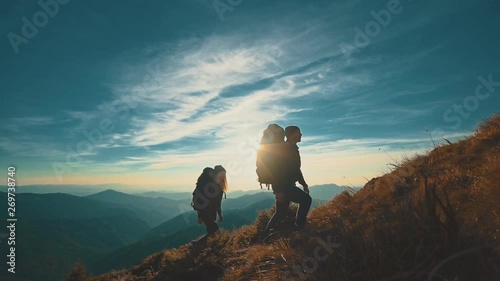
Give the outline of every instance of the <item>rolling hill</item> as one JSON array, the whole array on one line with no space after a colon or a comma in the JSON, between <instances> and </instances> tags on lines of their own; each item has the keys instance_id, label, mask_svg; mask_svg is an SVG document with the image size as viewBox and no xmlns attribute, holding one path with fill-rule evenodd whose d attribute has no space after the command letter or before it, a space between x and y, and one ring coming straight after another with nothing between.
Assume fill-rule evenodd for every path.
<instances>
[{"instance_id":1,"label":"rolling hill","mask_svg":"<svg viewBox=\"0 0 500 281\"><path fill-rule=\"evenodd\" d=\"M63 184L55 184L52 185L19 185L18 187L17 193L34 193L39 194L58 193L62 193L79 196L84 196L92 194L103 191L109 189L121 190L125 190L129 192L140 189L134 187L121 184L111 184L89 185ZM0 186L0 190L7 190L7 186Z\"/></svg>"},{"instance_id":2,"label":"rolling hill","mask_svg":"<svg viewBox=\"0 0 500 281\"><path fill-rule=\"evenodd\" d=\"M145 192L141 192L132 194L132 195L145 197L156 198L160 197L175 200L191 200L192 194L191 192L178 192L158 191L147 191Z\"/></svg>"},{"instance_id":3,"label":"rolling hill","mask_svg":"<svg viewBox=\"0 0 500 281\"><path fill-rule=\"evenodd\" d=\"M136 215L134 211L117 204L110 204L86 198L62 193L46 194L18 193L16 196L16 201L23 205L16 209L16 214L19 219L31 219L35 220L40 219L52 219L69 218L76 219L98 217L106 217L120 215ZM0 200L7 200L7 193L0 191Z\"/></svg>"},{"instance_id":4,"label":"rolling hill","mask_svg":"<svg viewBox=\"0 0 500 281\"><path fill-rule=\"evenodd\" d=\"M147 222L150 226L154 227L181 213L181 212L185 211L186 206L185 202L178 201L161 197L154 198L138 196L112 190L108 190L86 196L86 198L98 201L112 203L123 208L129 209L133 211L142 219Z\"/></svg>"},{"instance_id":5,"label":"rolling hill","mask_svg":"<svg viewBox=\"0 0 500 281\"><path fill-rule=\"evenodd\" d=\"M146 222L140 219L132 210L113 204L106 203L67 194L41 194L19 193L16 197L17 206L16 211L16 255L19 261L16 276L20 280L35 280L44 281L61 280L77 259L90 263L108 253L137 241L141 237L150 229ZM0 191L0 200L7 203L7 194ZM0 243L1 252L7 253L7 243ZM0 277L6 272L2 271Z\"/></svg>"}]
</instances>

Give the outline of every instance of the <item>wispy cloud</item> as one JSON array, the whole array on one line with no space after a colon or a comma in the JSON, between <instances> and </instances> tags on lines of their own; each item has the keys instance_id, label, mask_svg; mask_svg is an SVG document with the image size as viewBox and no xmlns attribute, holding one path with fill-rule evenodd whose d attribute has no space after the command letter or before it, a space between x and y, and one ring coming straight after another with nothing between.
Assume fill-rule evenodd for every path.
<instances>
[{"instance_id":1,"label":"wispy cloud","mask_svg":"<svg viewBox=\"0 0 500 281\"><path fill-rule=\"evenodd\" d=\"M50 142L44 137L39 137L39 139L36 137L29 137L17 136L8 138L6 137L0 137L0 150L16 156L16 158L26 157L35 158L39 157L45 159L63 158L66 154L62 147Z\"/></svg>"},{"instance_id":2,"label":"wispy cloud","mask_svg":"<svg viewBox=\"0 0 500 281\"><path fill-rule=\"evenodd\" d=\"M138 106L151 109L151 113L135 117L132 126L137 128L130 140L131 144L138 146L148 146L166 143L189 137L197 137L205 135L212 131L220 131L219 137L227 137L238 133L244 123L253 123L258 127L265 123L279 118L293 110L280 102L281 98L291 98L306 95L315 89L314 85L297 89L295 80L299 78L299 74L279 77L283 74L282 66L279 61L280 51L276 45L256 43L246 47L238 47L239 36L226 38L214 37L208 38L190 48L178 48L180 53L170 53L159 62L149 63L153 65L161 64L161 72L157 73L157 84L152 87L133 86L133 99L140 101ZM144 109L140 112L148 111Z\"/></svg>"},{"instance_id":3,"label":"wispy cloud","mask_svg":"<svg viewBox=\"0 0 500 281\"><path fill-rule=\"evenodd\" d=\"M19 117L7 118L1 126L5 129L15 132L18 132L32 128L37 127L56 124L58 121L51 117L43 117L37 116L39 117Z\"/></svg>"}]
</instances>

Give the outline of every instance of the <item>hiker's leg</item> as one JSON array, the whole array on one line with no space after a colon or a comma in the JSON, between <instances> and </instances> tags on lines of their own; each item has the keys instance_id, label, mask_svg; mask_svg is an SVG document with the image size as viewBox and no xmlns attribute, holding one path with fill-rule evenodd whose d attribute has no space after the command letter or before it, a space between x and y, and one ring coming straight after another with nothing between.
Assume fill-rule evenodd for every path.
<instances>
[{"instance_id":1,"label":"hiker's leg","mask_svg":"<svg viewBox=\"0 0 500 281\"><path fill-rule=\"evenodd\" d=\"M216 213L215 211L213 212L207 212L202 214L202 218L207 230L207 235L209 236L216 232L219 228L216 222L215 221L216 217Z\"/></svg>"},{"instance_id":2,"label":"hiker's leg","mask_svg":"<svg viewBox=\"0 0 500 281\"><path fill-rule=\"evenodd\" d=\"M312 199L310 195L306 193L301 189L299 187L293 186L288 191L288 196L290 200L291 201L299 204L299 207L297 211L296 218L296 223L299 228L303 228L305 226L307 215L309 211L312 201Z\"/></svg>"},{"instance_id":3,"label":"hiker's leg","mask_svg":"<svg viewBox=\"0 0 500 281\"><path fill-rule=\"evenodd\" d=\"M206 226L207 226L207 235L209 236L215 233L219 228L216 222L214 221L209 222Z\"/></svg>"},{"instance_id":4,"label":"hiker's leg","mask_svg":"<svg viewBox=\"0 0 500 281\"><path fill-rule=\"evenodd\" d=\"M283 192L276 192L275 195L276 204L275 205L275 212L268 223L266 227L266 231L268 231L271 229L276 228L276 224L285 217L288 211L289 204L288 200Z\"/></svg>"},{"instance_id":5,"label":"hiker's leg","mask_svg":"<svg viewBox=\"0 0 500 281\"><path fill-rule=\"evenodd\" d=\"M207 228L207 232L208 236L209 236L215 233L219 228L216 222L216 211L213 211L209 213L209 220L207 224L206 223Z\"/></svg>"}]
</instances>

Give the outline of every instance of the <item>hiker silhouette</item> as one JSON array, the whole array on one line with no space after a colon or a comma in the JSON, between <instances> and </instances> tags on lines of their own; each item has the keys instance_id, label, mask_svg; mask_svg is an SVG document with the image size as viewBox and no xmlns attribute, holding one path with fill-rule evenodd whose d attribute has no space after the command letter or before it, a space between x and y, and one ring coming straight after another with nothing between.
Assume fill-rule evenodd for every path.
<instances>
[{"instance_id":1,"label":"hiker silhouette","mask_svg":"<svg viewBox=\"0 0 500 281\"><path fill-rule=\"evenodd\" d=\"M223 222L223 218L221 206L222 197L227 191L228 185L226 175L226 171L222 165L216 165L213 169L209 167L205 168L197 181L195 190L193 193L193 201L192 205L198 214L198 223L206 225L207 234L202 237L198 240L193 242L201 242L206 240L210 236L217 232L219 227L216 221L217 217L219 222Z\"/></svg>"},{"instance_id":2,"label":"hiker silhouette","mask_svg":"<svg viewBox=\"0 0 500 281\"><path fill-rule=\"evenodd\" d=\"M294 228L297 230L303 230L305 226L308 214L312 201L307 184L301 171L301 161L297 143L301 142L302 134L299 127L295 126L289 126L285 128L286 142L276 147L277 163L277 168L274 182L271 184L275 197L275 212L269 222L264 232L265 234L271 232L276 229L276 224L287 216L290 201L300 204L296 214ZM303 186L303 190L296 186L296 181Z\"/></svg>"}]
</instances>

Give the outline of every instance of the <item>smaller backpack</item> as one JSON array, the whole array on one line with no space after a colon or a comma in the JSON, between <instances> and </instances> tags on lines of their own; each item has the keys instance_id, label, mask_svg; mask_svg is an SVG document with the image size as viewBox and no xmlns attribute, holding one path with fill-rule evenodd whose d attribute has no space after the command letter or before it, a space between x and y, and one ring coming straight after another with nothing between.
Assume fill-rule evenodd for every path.
<instances>
[{"instance_id":1,"label":"smaller backpack","mask_svg":"<svg viewBox=\"0 0 500 281\"><path fill-rule=\"evenodd\" d=\"M269 189L270 185L276 183L278 171L280 167L280 154L281 148L285 142L284 143L285 132L283 128L276 124L271 124L263 131L263 135L261 139L259 148L257 152L256 167L256 171L261 189L263 184Z\"/></svg>"},{"instance_id":2,"label":"smaller backpack","mask_svg":"<svg viewBox=\"0 0 500 281\"><path fill-rule=\"evenodd\" d=\"M192 194L193 196L192 200L191 205L195 211L199 211L206 207L209 203L209 199L205 196L204 191L205 186L210 183L214 181L214 172L213 168L209 167L206 167L198 178L197 181L196 186Z\"/></svg>"},{"instance_id":3,"label":"smaller backpack","mask_svg":"<svg viewBox=\"0 0 500 281\"><path fill-rule=\"evenodd\" d=\"M193 196L192 200L191 205L195 211L200 211L207 207L210 203L210 199L205 192L205 188L210 187L215 188L219 188L214 180L215 175L214 174L214 169L210 167L206 167L198 178L195 189L192 194ZM224 198L226 195L224 192Z\"/></svg>"}]
</instances>

